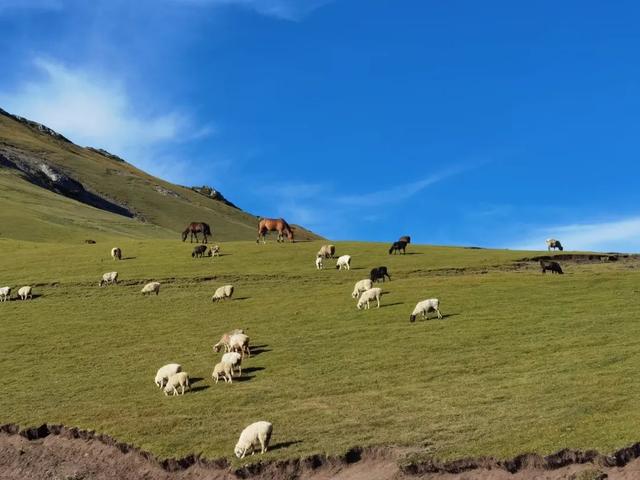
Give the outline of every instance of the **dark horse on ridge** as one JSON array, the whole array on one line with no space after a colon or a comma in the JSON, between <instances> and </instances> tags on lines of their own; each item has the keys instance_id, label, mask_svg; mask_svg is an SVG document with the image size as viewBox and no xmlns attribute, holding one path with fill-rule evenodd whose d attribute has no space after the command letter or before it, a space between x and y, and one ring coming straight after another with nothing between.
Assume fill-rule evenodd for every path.
<instances>
[{"instance_id":1,"label":"dark horse on ridge","mask_svg":"<svg viewBox=\"0 0 640 480\"><path fill-rule=\"evenodd\" d=\"M203 243L207 243L207 237L212 235L211 230L208 224L203 222L191 222L187 227L182 233L182 241L184 242L189 234L191 235L190 240L192 244L195 235L196 242L200 242L199 241L197 233L202 233L204 237Z\"/></svg>"},{"instance_id":2,"label":"dark horse on ridge","mask_svg":"<svg viewBox=\"0 0 640 480\"><path fill-rule=\"evenodd\" d=\"M269 231L277 231L278 233L277 242L284 242L284 235L286 235L289 241L294 242L294 237L293 230L283 218L275 219L264 218L260 220L258 228L258 237L256 241L258 244L261 238L263 243L266 243L265 236Z\"/></svg>"}]
</instances>

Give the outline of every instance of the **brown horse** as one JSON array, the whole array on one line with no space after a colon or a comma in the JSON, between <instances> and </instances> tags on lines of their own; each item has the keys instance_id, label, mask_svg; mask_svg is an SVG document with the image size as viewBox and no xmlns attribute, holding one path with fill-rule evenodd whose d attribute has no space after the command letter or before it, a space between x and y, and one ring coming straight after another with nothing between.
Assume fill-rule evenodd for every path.
<instances>
[{"instance_id":1,"label":"brown horse","mask_svg":"<svg viewBox=\"0 0 640 480\"><path fill-rule=\"evenodd\" d=\"M261 238L263 243L266 243L265 236L269 231L277 231L278 233L277 242L284 242L284 235L286 235L289 241L294 242L294 237L293 230L283 218L275 219L264 218L260 220L258 230L258 237L256 241L258 244Z\"/></svg>"},{"instance_id":2,"label":"brown horse","mask_svg":"<svg viewBox=\"0 0 640 480\"><path fill-rule=\"evenodd\" d=\"M212 235L209 225L207 223L199 222L191 222L187 227L182 233L182 242L186 241L187 235L191 234L190 240L192 244L195 235L196 242L200 242L199 241L197 233L202 233L204 237L203 243L207 243L207 237Z\"/></svg>"}]
</instances>

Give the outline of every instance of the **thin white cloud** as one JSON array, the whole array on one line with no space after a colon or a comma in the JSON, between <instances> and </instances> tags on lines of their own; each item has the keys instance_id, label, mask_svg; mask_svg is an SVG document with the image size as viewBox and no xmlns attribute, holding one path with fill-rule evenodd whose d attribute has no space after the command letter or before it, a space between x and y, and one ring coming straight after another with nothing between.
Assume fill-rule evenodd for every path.
<instances>
[{"instance_id":1,"label":"thin white cloud","mask_svg":"<svg viewBox=\"0 0 640 480\"><path fill-rule=\"evenodd\" d=\"M212 126L195 126L187 115L174 111L155 114L146 114L141 112L122 83L113 78L107 78L87 70L70 68L52 60L37 59L33 62L40 74L36 80L27 81L8 94L0 94L0 103L6 110L44 124L81 145L104 148L155 174L165 174L173 181L184 181L184 166L174 158L161 157L156 154L166 151L166 146L196 139L212 133Z\"/></svg>"},{"instance_id":2,"label":"thin white cloud","mask_svg":"<svg viewBox=\"0 0 640 480\"><path fill-rule=\"evenodd\" d=\"M187 5L213 7L230 6L234 6L254 11L262 15L269 16L284 20L297 21L303 18L318 8L334 0L172 0L173 2Z\"/></svg>"},{"instance_id":3,"label":"thin white cloud","mask_svg":"<svg viewBox=\"0 0 640 480\"><path fill-rule=\"evenodd\" d=\"M522 241L514 243L513 249L532 250L538 250L545 249L545 238L555 238L561 241L565 249L574 250L640 252L640 216L621 220L597 223L574 224L557 226L551 226L545 229L537 228Z\"/></svg>"}]
</instances>

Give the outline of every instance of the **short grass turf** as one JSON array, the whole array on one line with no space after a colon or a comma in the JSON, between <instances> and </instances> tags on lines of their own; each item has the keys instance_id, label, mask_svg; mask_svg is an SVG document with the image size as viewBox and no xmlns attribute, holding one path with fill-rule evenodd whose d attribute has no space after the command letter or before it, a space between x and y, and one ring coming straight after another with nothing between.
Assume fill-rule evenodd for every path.
<instances>
[{"instance_id":1,"label":"short grass turf","mask_svg":"<svg viewBox=\"0 0 640 480\"><path fill-rule=\"evenodd\" d=\"M313 261L320 242L257 245L251 242L224 242L220 258L191 259L191 245L171 240L118 240L125 260L113 261L108 254L116 240L87 245L0 240L0 286L9 286L36 285L34 301L0 303L0 369L2 376L0 422L29 426L47 422L97 430L167 458L199 453L211 458L230 456L240 431L252 421L269 420L274 424L273 449L263 459L291 458L313 453L340 453L353 446L404 445L441 458L486 455L508 457L524 452L546 453L563 448L593 448L606 452L640 439L637 399L640 395L640 273L633 261L582 265L564 263L566 275L542 275L535 264L514 270L511 262L534 253L410 245L406 256L386 254L387 245L368 243L337 243L337 254L352 254L352 271L336 271L334 259L325 261L326 270L316 271ZM231 384L212 384L210 373L220 356L210 348L224 331L246 328L255 354L244 362L244 376ZM350 295L354 284L378 265L388 265L393 281L384 283L382 308L358 312ZM156 369L168 362L180 362L194 380L192 391L181 397L167 397L152 383ZM445 319L411 322L407 319L417 301L438 296ZM216 287L228 283L235 285L234 300L216 304L209 301ZM122 284L98 289L101 274L118 270ZM144 281L161 281L160 296L144 297L139 293Z\"/></svg>"}]
</instances>

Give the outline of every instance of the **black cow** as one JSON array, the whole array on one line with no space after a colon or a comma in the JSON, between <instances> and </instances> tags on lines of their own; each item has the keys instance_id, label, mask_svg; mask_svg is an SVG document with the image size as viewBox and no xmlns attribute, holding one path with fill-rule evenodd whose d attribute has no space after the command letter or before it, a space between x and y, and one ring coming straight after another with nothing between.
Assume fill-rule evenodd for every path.
<instances>
[{"instance_id":1,"label":"black cow","mask_svg":"<svg viewBox=\"0 0 640 480\"><path fill-rule=\"evenodd\" d=\"M399 252L401 251L404 255L406 253L405 248L406 250L407 242L403 241L397 241L395 242L394 242L389 250L389 254L395 253L396 251Z\"/></svg>"},{"instance_id":2,"label":"black cow","mask_svg":"<svg viewBox=\"0 0 640 480\"><path fill-rule=\"evenodd\" d=\"M370 278L372 282L376 282L377 280L382 279L383 283L385 280L385 275L390 281L390 275L388 274L387 267L385 266L381 266L371 270L370 274Z\"/></svg>"},{"instance_id":3,"label":"black cow","mask_svg":"<svg viewBox=\"0 0 640 480\"><path fill-rule=\"evenodd\" d=\"M545 274L547 270L552 271L550 272L558 274L562 274L565 272L563 272L559 263L554 261L546 261L542 260L541 259L540 264L542 271L542 273Z\"/></svg>"},{"instance_id":4,"label":"black cow","mask_svg":"<svg viewBox=\"0 0 640 480\"><path fill-rule=\"evenodd\" d=\"M194 258L201 258L206 254L208 246L204 245L198 245L193 249L192 256Z\"/></svg>"}]
</instances>

